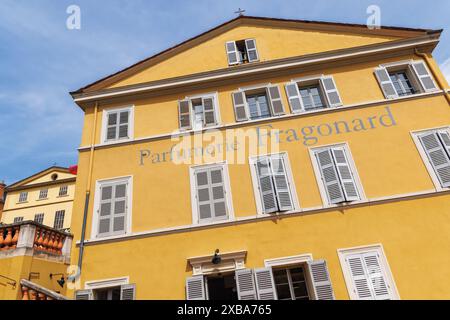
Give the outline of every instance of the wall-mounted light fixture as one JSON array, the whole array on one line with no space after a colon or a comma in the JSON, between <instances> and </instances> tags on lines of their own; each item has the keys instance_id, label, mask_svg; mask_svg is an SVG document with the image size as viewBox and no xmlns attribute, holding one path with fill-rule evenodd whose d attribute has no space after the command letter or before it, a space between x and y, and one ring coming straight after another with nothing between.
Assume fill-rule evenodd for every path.
<instances>
[{"instance_id":1,"label":"wall-mounted light fixture","mask_svg":"<svg viewBox=\"0 0 450 320\"><path fill-rule=\"evenodd\" d=\"M53 279L53 276L56 276L61 275L61 279L57 280L57 282L63 289L65 282L64 274L62 273L58 273L54 274L50 273L50 279Z\"/></svg>"},{"instance_id":2,"label":"wall-mounted light fixture","mask_svg":"<svg viewBox=\"0 0 450 320\"><path fill-rule=\"evenodd\" d=\"M213 257L211 262L216 265L221 263L221 259L222 260L219 254L219 249L216 249L215 254L214 252L214 257Z\"/></svg>"}]
</instances>

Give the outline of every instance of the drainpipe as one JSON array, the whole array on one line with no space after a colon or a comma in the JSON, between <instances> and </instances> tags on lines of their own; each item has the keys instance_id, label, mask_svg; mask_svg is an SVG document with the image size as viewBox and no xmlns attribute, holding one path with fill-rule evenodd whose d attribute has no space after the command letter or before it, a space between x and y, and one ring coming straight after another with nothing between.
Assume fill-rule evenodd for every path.
<instances>
[{"instance_id":1,"label":"drainpipe","mask_svg":"<svg viewBox=\"0 0 450 320\"><path fill-rule=\"evenodd\" d=\"M422 57L425 61L428 67L431 71L435 80L437 81L440 89L444 91L444 95L448 103L450 104L450 98L449 94L446 90L445 86L438 74L436 70L434 68L427 54L419 52L416 47L415 52L415 54L420 57Z\"/></svg>"},{"instance_id":2,"label":"drainpipe","mask_svg":"<svg viewBox=\"0 0 450 320\"><path fill-rule=\"evenodd\" d=\"M85 236L86 230L86 226L88 211L90 195L91 183L93 166L94 150L95 140L97 128L98 103L98 102L96 102L94 109L94 116L92 133L91 140L90 154L88 172L88 176L86 188L84 211L80 244L79 251L78 266L79 270L78 276L81 276L82 263L84 248Z\"/></svg>"}]
</instances>

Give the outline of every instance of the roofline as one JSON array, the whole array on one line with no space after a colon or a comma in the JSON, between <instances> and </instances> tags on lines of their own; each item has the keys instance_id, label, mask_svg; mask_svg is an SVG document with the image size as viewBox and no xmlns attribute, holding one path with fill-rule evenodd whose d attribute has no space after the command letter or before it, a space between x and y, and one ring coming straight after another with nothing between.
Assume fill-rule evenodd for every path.
<instances>
[{"instance_id":1,"label":"roofline","mask_svg":"<svg viewBox=\"0 0 450 320\"><path fill-rule=\"evenodd\" d=\"M436 36L429 35L416 38L404 39L392 41L380 44L374 44L331 51L279 59L234 67L233 69L228 68L211 71L185 76L165 79L116 88L105 89L73 95L74 101L83 109L82 103L127 95L174 88L181 85L185 86L214 81L219 81L229 79L237 76L248 75L271 71L339 60L351 59L356 57L376 53L402 50L406 50L411 48L424 47L434 48L439 41Z\"/></svg>"},{"instance_id":2,"label":"roofline","mask_svg":"<svg viewBox=\"0 0 450 320\"><path fill-rule=\"evenodd\" d=\"M122 73L138 66L144 63L171 51L205 35L221 28L236 21L247 19L252 20L272 21L281 22L288 22L312 24L317 24L333 26L352 27L363 28L367 29L367 25L360 24L344 23L322 21L306 20L288 19L264 17L252 16L245 16L243 15L227 21L196 36L190 38L178 44L135 63L130 66L104 77L81 88L75 91L70 92L71 95L82 93L83 91L92 87L106 80L116 76ZM413 32L422 32L428 34L442 33L443 29L436 29L438 30L431 29L409 28L405 27L381 26L381 30L385 29L390 30Z\"/></svg>"},{"instance_id":3,"label":"roofline","mask_svg":"<svg viewBox=\"0 0 450 320\"><path fill-rule=\"evenodd\" d=\"M13 183L9 185L5 188L5 191L7 191L13 188L17 188L16 185L24 182L32 178L40 175L46 172L46 171L55 170L59 170L68 173L70 173L69 168L62 167L58 166L52 166L47 168L32 175L20 180Z\"/></svg>"}]
</instances>

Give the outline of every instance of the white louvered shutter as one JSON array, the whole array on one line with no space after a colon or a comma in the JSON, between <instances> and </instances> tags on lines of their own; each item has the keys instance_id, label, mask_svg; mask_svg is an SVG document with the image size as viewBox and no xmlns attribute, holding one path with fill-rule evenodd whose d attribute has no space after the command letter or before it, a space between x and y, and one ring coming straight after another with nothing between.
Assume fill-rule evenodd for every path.
<instances>
[{"instance_id":1,"label":"white louvered shutter","mask_svg":"<svg viewBox=\"0 0 450 320\"><path fill-rule=\"evenodd\" d=\"M246 107L245 94L245 93L240 91L232 94L233 102L235 113L236 121L238 122L248 120L248 116Z\"/></svg>"},{"instance_id":2,"label":"white louvered shutter","mask_svg":"<svg viewBox=\"0 0 450 320\"><path fill-rule=\"evenodd\" d=\"M287 175L286 168L283 157L275 155L271 157L271 170L277 198L279 210L282 211L286 211L293 210L293 203L289 182Z\"/></svg>"},{"instance_id":3,"label":"white louvered shutter","mask_svg":"<svg viewBox=\"0 0 450 320\"><path fill-rule=\"evenodd\" d=\"M278 211L277 202L274 185L273 185L269 158L263 157L257 160L255 164L256 168L256 172L258 177L258 186L263 206L263 212L267 214Z\"/></svg>"},{"instance_id":4,"label":"white louvered shutter","mask_svg":"<svg viewBox=\"0 0 450 320\"><path fill-rule=\"evenodd\" d=\"M374 72L381 88L384 94L386 99L388 99L397 98L398 96L397 92L387 71L386 68L382 67L378 67L377 69L376 67Z\"/></svg>"},{"instance_id":5,"label":"white louvered shutter","mask_svg":"<svg viewBox=\"0 0 450 320\"><path fill-rule=\"evenodd\" d=\"M253 270L251 269L240 269L235 271L235 275L237 288L238 298L240 300L257 300L257 296L255 283L254 279Z\"/></svg>"},{"instance_id":6,"label":"white louvered shutter","mask_svg":"<svg viewBox=\"0 0 450 320\"><path fill-rule=\"evenodd\" d=\"M344 193L341 187L337 171L336 170L331 152L328 148L324 150L318 151L315 154L320 171L322 180L325 188L328 199L331 204L335 204L340 203L345 201Z\"/></svg>"},{"instance_id":7,"label":"white louvered shutter","mask_svg":"<svg viewBox=\"0 0 450 320\"><path fill-rule=\"evenodd\" d=\"M379 255L377 252L369 252L362 255L365 266L369 282L371 284L375 299L378 300L387 300L391 299L390 290L387 280L382 268Z\"/></svg>"},{"instance_id":8,"label":"white louvered shutter","mask_svg":"<svg viewBox=\"0 0 450 320\"><path fill-rule=\"evenodd\" d=\"M206 290L204 278L203 276L194 276L186 279L186 296L187 300L206 300Z\"/></svg>"},{"instance_id":9,"label":"white louvered shutter","mask_svg":"<svg viewBox=\"0 0 450 320\"><path fill-rule=\"evenodd\" d=\"M120 300L135 300L136 289L136 285L134 284L128 284L126 285L122 285L121 287L121 291Z\"/></svg>"},{"instance_id":10,"label":"white louvered shutter","mask_svg":"<svg viewBox=\"0 0 450 320\"><path fill-rule=\"evenodd\" d=\"M448 132L444 131L439 131L438 134L444 147L446 150L449 157L450 159L450 136Z\"/></svg>"},{"instance_id":11,"label":"white louvered shutter","mask_svg":"<svg viewBox=\"0 0 450 320\"><path fill-rule=\"evenodd\" d=\"M259 60L259 57L256 46L256 41L253 39L246 39L245 42L248 59L249 62L254 62Z\"/></svg>"},{"instance_id":12,"label":"white louvered shutter","mask_svg":"<svg viewBox=\"0 0 450 320\"><path fill-rule=\"evenodd\" d=\"M75 300L93 300L93 294L92 290L79 290L75 292Z\"/></svg>"},{"instance_id":13,"label":"white louvered shutter","mask_svg":"<svg viewBox=\"0 0 450 320\"><path fill-rule=\"evenodd\" d=\"M430 92L438 90L438 88L432 76L427 67L423 61L413 62L412 65L413 69L425 93L426 92Z\"/></svg>"},{"instance_id":14,"label":"white louvered shutter","mask_svg":"<svg viewBox=\"0 0 450 320\"><path fill-rule=\"evenodd\" d=\"M191 113L191 109L189 100L182 100L178 102L179 116L179 128L182 129L191 129L191 120L192 116Z\"/></svg>"},{"instance_id":15,"label":"white louvered shutter","mask_svg":"<svg viewBox=\"0 0 450 320\"><path fill-rule=\"evenodd\" d=\"M256 286L257 288L257 292L258 300L277 300L277 296L274 279L271 268L261 268L254 270Z\"/></svg>"},{"instance_id":16,"label":"white louvered shutter","mask_svg":"<svg viewBox=\"0 0 450 320\"><path fill-rule=\"evenodd\" d=\"M345 259L352 278L354 288L352 289L359 300L371 300L374 298L370 284L365 271L364 263L360 254L350 255Z\"/></svg>"},{"instance_id":17,"label":"white louvered shutter","mask_svg":"<svg viewBox=\"0 0 450 320\"><path fill-rule=\"evenodd\" d=\"M234 41L228 41L230 42L226 42L226 51L229 65L232 65L240 63L239 54L236 44Z\"/></svg>"},{"instance_id":18,"label":"white louvered shutter","mask_svg":"<svg viewBox=\"0 0 450 320\"><path fill-rule=\"evenodd\" d=\"M436 131L431 133L427 133L419 136L419 138L431 164L443 188L444 187L450 187L450 160L448 150L444 149L443 145Z\"/></svg>"},{"instance_id":19,"label":"white louvered shutter","mask_svg":"<svg viewBox=\"0 0 450 320\"><path fill-rule=\"evenodd\" d=\"M217 123L214 105L214 100L211 96L207 98L203 98L202 100L204 116L204 124L205 126L214 125Z\"/></svg>"},{"instance_id":20,"label":"white louvered shutter","mask_svg":"<svg viewBox=\"0 0 450 320\"><path fill-rule=\"evenodd\" d=\"M335 298L329 274L325 260L316 260L312 261L307 262L309 274L312 282L312 288L313 286L315 300L334 300Z\"/></svg>"},{"instance_id":21,"label":"white louvered shutter","mask_svg":"<svg viewBox=\"0 0 450 320\"><path fill-rule=\"evenodd\" d=\"M344 148L332 148L332 153L338 174L344 193L346 201L355 201L360 199L357 188L353 173L350 167L350 165Z\"/></svg>"},{"instance_id":22,"label":"white louvered shutter","mask_svg":"<svg viewBox=\"0 0 450 320\"><path fill-rule=\"evenodd\" d=\"M200 221L202 221L226 217L227 211L225 189L223 170L221 166L198 170L195 174L196 186L196 196Z\"/></svg>"},{"instance_id":23,"label":"white louvered shutter","mask_svg":"<svg viewBox=\"0 0 450 320\"><path fill-rule=\"evenodd\" d=\"M336 85L332 76L325 76L321 78L322 83L329 105L329 107L337 107L342 105L342 101Z\"/></svg>"},{"instance_id":24,"label":"white louvered shutter","mask_svg":"<svg viewBox=\"0 0 450 320\"><path fill-rule=\"evenodd\" d=\"M304 111L303 101L302 101L298 87L297 83L290 83L285 86L285 87L291 110L292 113L298 113Z\"/></svg>"},{"instance_id":25,"label":"white louvered shutter","mask_svg":"<svg viewBox=\"0 0 450 320\"><path fill-rule=\"evenodd\" d=\"M270 86L268 87L267 88L267 93L269 98L271 111L274 116L280 115L284 115L285 113L284 105L283 105L279 88L278 86Z\"/></svg>"}]
</instances>

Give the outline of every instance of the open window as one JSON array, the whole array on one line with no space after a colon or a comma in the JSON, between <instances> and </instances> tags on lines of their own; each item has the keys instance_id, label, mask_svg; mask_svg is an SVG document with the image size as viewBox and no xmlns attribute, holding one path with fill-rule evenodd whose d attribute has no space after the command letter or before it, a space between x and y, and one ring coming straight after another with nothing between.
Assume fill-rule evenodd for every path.
<instances>
[{"instance_id":1,"label":"open window","mask_svg":"<svg viewBox=\"0 0 450 320\"><path fill-rule=\"evenodd\" d=\"M318 76L295 80L292 81L286 85L286 91L291 109L292 113L298 113L323 109L328 108L342 106L342 101L336 85L332 76Z\"/></svg>"},{"instance_id":2,"label":"open window","mask_svg":"<svg viewBox=\"0 0 450 320\"><path fill-rule=\"evenodd\" d=\"M229 65L234 65L258 61L259 57L256 45L256 41L253 39L246 39L244 40L234 41L230 41L226 42L226 49L228 60Z\"/></svg>"},{"instance_id":3,"label":"open window","mask_svg":"<svg viewBox=\"0 0 450 320\"><path fill-rule=\"evenodd\" d=\"M232 94L233 102L235 113L236 121L257 120L285 114L284 106L282 102L281 95L278 86L267 85L269 86L249 89L243 89Z\"/></svg>"},{"instance_id":4,"label":"open window","mask_svg":"<svg viewBox=\"0 0 450 320\"><path fill-rule=\"evenodd\" d=\"M75 296L75 300L135 300L136 290L136 284L125 284L123 285L102 287L93 289L85 290L80 290L76 291Z\"/></svg>"},{"instance_id":5,"label":"open window","mask_svg":"<svg viewBox=\"0 0 450 320\"><path fill-rule=\"evenodd\" d=\"M182 130L200 130L207 127L213 126L218 124L217 95L206 95L196 97L188 98L179 101L178 107L179 111L179 128Z\"/></svg>"},{"instance_id":6,"label":"open window","mask_svg":"<svg viewBox=\"0 0 450 320\"><path fill-rule=\"evenodd\" d=\"M432 92L438 90L438 88L433 78L424 61L405 61L382 65L375 69L375 75L386 98L389 99L407 96L420 93Z\"/></svg>"}]
</instances>

